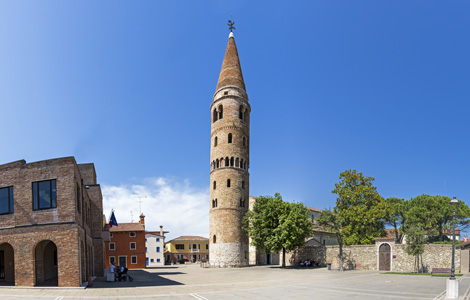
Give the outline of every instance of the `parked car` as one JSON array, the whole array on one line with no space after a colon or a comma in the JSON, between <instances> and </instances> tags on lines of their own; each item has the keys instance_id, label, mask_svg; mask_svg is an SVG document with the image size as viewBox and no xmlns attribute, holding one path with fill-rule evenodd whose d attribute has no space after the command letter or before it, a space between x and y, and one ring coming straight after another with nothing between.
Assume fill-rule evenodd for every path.
<instances>
[{"instance_id":1,"label":"parked car","mask_svg":"<svg viewBox=\"0 0 470 300\"><path fill-rule=\"evenodd\" d=\"M176 261L176 262L180 264L185 264L186 262L190 262L188 261L190 260L183 258Z\"/></svg>"}]
</instances>

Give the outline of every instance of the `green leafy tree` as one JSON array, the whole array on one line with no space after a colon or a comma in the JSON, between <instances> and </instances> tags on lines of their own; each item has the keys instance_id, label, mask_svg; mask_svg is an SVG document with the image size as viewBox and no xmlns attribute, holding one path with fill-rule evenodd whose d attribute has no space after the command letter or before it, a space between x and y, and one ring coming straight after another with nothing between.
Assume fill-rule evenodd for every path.
<instances>
[{"instance_id":1,"label":"green leafy tree","mask_svg":"<svg viewBox=\"0 0 470 300\"><path fill-rule=\"evenodd\" d=\"M280 194L276 193L274 197L268 196L260 196L254 204L252 211L247 212L243 220L243 228L252 240L251 244L268 253L283 251L282 267L285 267L285 255L286 251L293 250L304 245L305 239L312 234L312 224L309 219L310 213L301 203L292 203L284 202Z\"/></svg>"},{"instance_id":2,"label":"green leafy tree","mask_svg":"<svg viewBox=\"0 0 470 300\"><path fill-rule=\"evenodd\" d=\"M334 233L337 239L339 247L339 252L338 257L339 261L340 271L343 271L343 238L341 232L342 232L342 228L345 224L344 223L345 220L340 220L338 216L334 211L328 210L323 210L319 216L316 220L316 224L321 227L325 230Z\"/></svg>"},{"instance_id":3,"label":"green leafy tree","mask_svg":"<svg viewBox=\"0 0 470 300\"><path fill-rule=\"evenodd\" d=\"M376 237L385 236L384 225L384 220L386 216L385 204L382 197L378 193L376 189L372 184L374 178L363 176L362 172L358 172L355 170L346 170L340 174L341 181L335 184L335 188L332 193L338 194L334 211L341 225L343 241L345 245L358 244L371 244Z\"/></svg>"},{"instance_id":4,"label":"green leafy tree","mask_svg":"<svg viewBox=\"0 0 470 300\"><path fill-rule=\"evenodd\" d=\"M419 267L420 263L420 257L424 252L424 246L426 242L426 238L425 231L414 225L409 227L407 234L407 244L405 250L409 255L413 255L415 258L415 271L419 273L421 268ZM422 266L422 259L421 264Z\"/></svg>"},{"instance_id":5,"label":"green leafy tree","mask_svg":"<svg viewBox=\"0 0 470 300\"><path fill-rule=\"evenodd\" d=\"M439 241L443 241L444 230L451 228L452 219L453 215L450 203L451 198L446 196L439 196L421 195L409 200L409 209L406 215L409 225L418 227L424 230L428 234L438 235ZM464 227L469 223L470 213L470 208L464 203L461 200L456 213L456 223L458 227Z\"/></svg>"},{"instance_id":6,"label":"green leafy tree","mask_svg":"<svg viewBox=\"0 0 470 300\"><path fill-rule=\"evenodd\" d=\"M399 198L392 197L384 199L386 214L385 220L387 224L393 226L395 235L395 242L399 243L402 239L403 234L406 223L406 213L407 215L409 205L408 204L409 202Z\"/></svg>"}]
</instances>

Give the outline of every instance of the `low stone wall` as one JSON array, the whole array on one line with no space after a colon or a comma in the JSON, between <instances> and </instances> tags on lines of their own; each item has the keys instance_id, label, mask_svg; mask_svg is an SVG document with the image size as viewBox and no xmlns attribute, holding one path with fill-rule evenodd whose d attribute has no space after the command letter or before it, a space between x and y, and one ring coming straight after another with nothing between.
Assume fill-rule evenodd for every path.
<instances>
[{"instance_id":1,"label":"low stone wall","mask_svg":"<svg viewBox=\"0 0 470 300\"><path fill-rule=\"evenodd\" d=\"M286 253L286 266L292 266L297 265L300 260L308 260L306 259L312 260L317 263L321 266L326 266L326 246L305 246Z\"/></svg>"},{"instance_id":2,"label":"low stone wall","mask_svg":"<svg viewBox=\"0 0 470 300\"><path fill-rule=\"evenodd\" d=\"M294 266L301 260L311 260L325 267L327 263L331 263L333 269L339 269L339 261L338 257L339 251L339 246L336 245L332 246L305 246L289 252L286 255L286 265ZM344 257L343 266L346 269L354 269L375 270L379 270L378 261L378 249L382 243L378 243L371 245L359 245L343 246L343 253ZM422 267L421 271L427 272L431 272L432 268L450 268L452 255L452 245L429 244L425 246L424 252L420 258L422 262ZM388 243L391 247L391 271L402 272L415 272L415 257L407 254L405 250L407 244L400 244ZM455 259L455 266L456 272L461 272L460 267L461 250L456 248Z\"/></svg>"},{"instance_id":3,"label":"low stone wall","mask_svg":"<svg viewBox=\"0 0 470 300\"><path fill-rule=\"evenodd\" d=\"M343 268L348 269L356 269L373 270L377 270L377 251L375 245L354 245L350 246L343 246ZM332 269L339 269L339 246L326 246L326 261L332 264Z\"/></svg>"},{"instance_id":4,"label":"low stone wall","mask_svg":"<svg viewBox=\"0 0 470 300\"><path fill-rule=\"evenodd\" d=\"M355 245L343 247L344 261L343 267L370 270L378 270L378 249L382 243L378 243L373 245ZM422 262L422 271L427 272L431 272L432 268L448 268L451 266L452 252L452 245L429 244L425 246L424 252L420 258ZM406 244L397 244L389 243L391 247L391 271L402 272L411 272L415 271L415 257L407 254L405 250ZM339 246L326 246L326 261L332 263L332 268L339 268L339 259L338 261ZM455 256L455 266L456 272L460 272L460 250L457 249Z\"/></svg>"}]
</instances>

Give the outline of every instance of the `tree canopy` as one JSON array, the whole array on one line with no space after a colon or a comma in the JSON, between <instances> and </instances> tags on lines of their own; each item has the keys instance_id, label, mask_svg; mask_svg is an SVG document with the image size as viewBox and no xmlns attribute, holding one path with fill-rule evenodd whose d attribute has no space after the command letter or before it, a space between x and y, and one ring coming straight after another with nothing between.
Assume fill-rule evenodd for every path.
<instances>
[{"instance_id":1,"label":"tree canopy","mask_svg":"<svg viewBox=\"0 0 470 300\"><path fill-rule=\"evenodd\" d=\"M243 228L252 240L251 244L264 251L269 254L283 250L283 268L285 265L285 251L293 250L304 245L305 239L311 235L312 231L312 224L309 219L310 213L308 209L304 207L302 203L294 203L284 202L280 194L276 193L274 197L270 196L261 196L257 198L252 210L247 212L243 220Z\"/></svg>"},{"instance_id":2,"label":"tree canopy","mask_svg":"<svg viewBox=\"0 0 470 300\"><path fill-rule=\"evenodd\" d=\"M452 219L453 215L450 203L451 198L446 196L441 196L437 195L433 196L423 194L407 201L395 198L390 198L386 200L387 214L387 222L393 226L399 224L401 233L408 233L411 227L415 227L421 229L429 236L437 235L439 241L443 241L445 231L451 228ZM464 203L460 201L456 214L456 221L457 227L463 227L468 226L470 214L470 208Z\"/></svg>"},{"instance_id":3,"label":"tree canopy","mask_svg":"<svg viewBox=\"0 0 470 300\"><path fill-rule=\"evenodd\" d=\"M335 184L335 189L331 192L337 194L336 205L333 210L340 225L341 224L343 240L345 245L358 244L371 244L376 237L385 236L384 225L384 220L386 216L386 212L385 203L383 199L378 193L376 188L372 184L374 177L365 177L362 173L355 170L346 170L340 174L340 182Z\"/></svg>"}]
</instances>

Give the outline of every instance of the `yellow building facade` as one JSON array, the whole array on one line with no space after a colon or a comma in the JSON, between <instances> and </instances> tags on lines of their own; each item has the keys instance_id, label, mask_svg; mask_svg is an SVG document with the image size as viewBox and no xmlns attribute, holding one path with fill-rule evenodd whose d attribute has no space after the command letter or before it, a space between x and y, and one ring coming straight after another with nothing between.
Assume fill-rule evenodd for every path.
<instances>
[{"instance_id":1,"label":"yellow building facade","mask_svg":"<svg viewBox=\"0 0 470 300\"><path fill-rule=\"evenodd\" d=\"M209 239L204 237L196 236L180 236L165 243L165 259L166 263L172 263L179 262L177 263L189 262L194 263L201 262L205 262L209 260Z\"/></svg>"}]
</instances>

